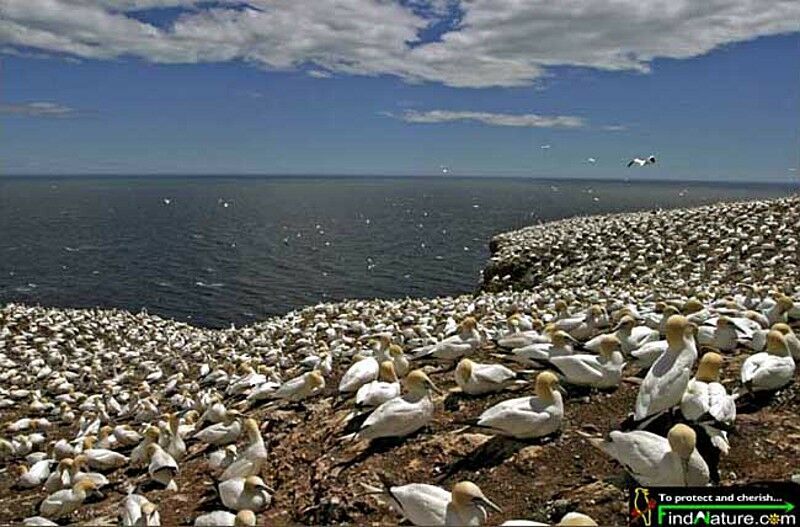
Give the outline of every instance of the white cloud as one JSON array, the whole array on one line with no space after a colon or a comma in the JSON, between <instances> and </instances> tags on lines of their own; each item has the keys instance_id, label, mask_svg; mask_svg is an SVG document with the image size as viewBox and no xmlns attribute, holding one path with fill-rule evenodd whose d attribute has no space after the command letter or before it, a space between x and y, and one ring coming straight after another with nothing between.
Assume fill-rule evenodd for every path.
<instances>
[{"instance_id":1,"label":"white cloud","mask_svg":"<svg viewBox=\"0 0 800 527\"><path fill-rule=\"evenodd\" d=\"M441 110L419 111L409 110L397 116L384 111L384 115L398 118L411 123L442 123L460 121L472 121L494 126L549 128L579 128L584 127L586 123L582 118L574 116L545 116L534 114L513 114L467 111L451 111Z\"/></svg>"},{"instance_id":2,"label":"white cloud","mask_svg":"<svg viewBox=\"0 0 800 527\"><path fill-rule=\"evenodd\" d=\"M800 30L800 3L795 0L565 0L407 0L401 5L398 0L249 0L250 8L241 8L243 2L228 0L213 5L199 0L1 0L0 5L0 45L31 48L93 59L112 59L131 55L162 63L190 63L243 59L266 69L286 69L311 65L312 70L363 75L395 75L409 82L431 81L461 87L512 86L529 85L551 66L566 65L611 70L648 71L654 58L682 59L701 55L725 44ZM153 7L181 7L188 8L171 27L159 28L131 17L130 12ZM456 3L463 17L435 42L419 43L420 32L446 15Z\"/></svg>"},{"instance_id":3,"label":"white cloud","mask_svg":"<svg viewBox=\"0 0 800 527\"><path fill-rule=\"evenodd\" d=\"M75 109L55 103L49 102L27 102L29 103L9 104L0 104L0 114L11 114L41 117L69 117L76 114Z\"/></svg>"}]
</instances>

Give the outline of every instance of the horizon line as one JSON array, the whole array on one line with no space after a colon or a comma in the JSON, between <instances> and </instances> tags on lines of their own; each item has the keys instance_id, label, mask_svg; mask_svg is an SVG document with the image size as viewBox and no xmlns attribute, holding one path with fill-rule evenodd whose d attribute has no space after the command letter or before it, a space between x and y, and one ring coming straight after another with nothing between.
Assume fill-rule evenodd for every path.
<instances>
[{"instance_id":1,"label":"horizon line","mask_svg":"<svg viewBox=\"0 0 800 527\"><path fill-rule=\"evenodd\" d=\"M448 180L457 179L507 179L552 182L564 181L585 182L650 183L724 184L779 185L783 186L800 185L800 179L773 179L765 180L743 179L706 179L686 178L668 179L664 178L596 177L566 176L502 175L448 174L353 174L275 173L233 173L229 174L219 173L127 173L70 173L48 174L0 174L0 179L25 179L29 178L42 179L62 179L75 178L92 179L135 178L149 179L162 178L182 178L201 179L205 178L236 179L363 179L371 178L382 179L405 179L418 178Z\"/></svg>"}]
</instances>

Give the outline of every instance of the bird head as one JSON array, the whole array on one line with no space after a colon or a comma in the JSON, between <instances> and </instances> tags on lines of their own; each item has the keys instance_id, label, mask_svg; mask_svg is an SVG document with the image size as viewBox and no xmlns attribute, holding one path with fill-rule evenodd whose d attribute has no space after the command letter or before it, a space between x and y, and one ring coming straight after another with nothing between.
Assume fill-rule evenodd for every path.
<instances>
[{"instance_id":1,"label":"bird head","mask_svg":"<svg viewBox=\"0 0 800 527\"><path fill-rule=\"evenodd\" d=\"M306 377L306 382L314 389L320 389L324 388L326 384L324 378L320 372L316 370L308 373Z\"/></svg>"},{"instance_id":2,"label":"bird head","mask_svg":"<svg viewBox=\"0 0 800 527\"><path fill-rule=\"evenodd\" d=\"M462 481L453 486L451 494L453 503L460 507L473 506L477 506L484 509L488 508L497 512L502 512L502 509L486 497L479 487L475 484L469 481Z\"/></svg>"},{"instance_id":3,"label":"bird head","mask_svg":"<svg viewBox=\"0 0 800 527\"><path fill-rule=\"evenodd\" d=\"M620 349L621 343L617 336L613 335L605 335L601 337L599 344L600 344L600 354L606 358L610 356L614 351Z\"/></svg>"},{"instance_id":4,"label":"bird head","mask_svg":"<svg viewBox=\"0 0 800 527\"><path fill-rule=\"evenodd\" d=\"M685 302L683 308L683 312L688 315L688 314L692 314L700 311L705 308L702 302L696 298L692 298Z\"/></svg>"},{"instance_id":5,"label":"bird head","mask_svg":"<svg viewBox=\"0 0 800 527\"><path fill-rule=\"evenodd\" d=\"M672 315L667 319L665 331L668 343L673 345L682 343L685 337L689 335L693 330L694 326L682 315Z\"/></svg>"},{"instance_id":6,"label":"bird head","mask_svg":"<svg viewBox=\"0 0 800 527\"><path fill-rule=\"evenodd\" d=\"M402 347L396 344L393 344L389 346L388 351L390 356L394 358L402 357L404 354Z\"/></svg>"},{"instance_id":7,"label":"bird head","mask_svg":"<svg viewBox=\"0 0 800 527\"><path fill-rule=\"evenodd\" d=\"M701 357L696 376L697 379L704 382L718 382L720 369L723 363L723 359L720 354L713 352L707 352Z\"/></svg>"},{"instance_id":8,"label":"bird head","mask_svg":"<svg viewBox=\"0 0 800 527\"><path fill-rule=\"evenodd\" d=\"M552 372L548 371L544 371L539 373L535 381L535 393L539 398L547 400L552 400L554 395L554 390L559 389L559 378Z\"/></svg>"},{"instance_id":9,"label":"bird head","mask_svg":"<svg viewBox=\"0 0 800 527\"><path fill-rule=\"evenodd\" d=\"M688 460L691 456L695 449L696 441L696 435L695 431L685 424L677 424L669 430L667 437L671 450L677 454L681 459Z\"/></svg>"},{"instance_id":10,"label":"bird head","mask_svg":"<svg viewBox=\"0 0 800 527\"><path fill-rule=\"evenodd\" d=\"M398 381L393 362L391 361L383 361L379 366L379 379L384 382L393 383Z\"/></svg>"},{"instance_id":11,"label":"bird head","mask_svg":"<svg viewBox=\"0 0 800 527\"><path fill-rule=\"evenodd\" d=\"M777 330L770 330L767 336L767 352L773 355L782 356L788 355L788 350L784 334Z\"/></svg>"},{"instance_id":12,"label":"bird head","mask_svg":"<svg viewBox=\"0 0 800 527\"><path fill-rule=\"evenodd\" d=\"M417 369L410 372L406 378L406 383L409 391L419 393L431 390L437 393L442 393L439 389L422 370Z\"/></svg>"},{"instance_id":13,"label":"bird head","mask_svg":"<svg viewBox=\"0 0 800 527\"><path fill-rule=\"evenodd\" d=\"M240 510L236 515L234 521L234 527L252 527L256 525L256 517L253 511L249 510Z\"/></svg>"},{"instance_id":14,"label":"bird head","mask_svg":"<svg viewBox=\"0 0 800 527\"><path fill-rule=\"evenodd\" d=\"M466 382L472 374L474 362L467 358L463 358L458 364L456 368L455 375L457 379L461 379L463 383Z\"/></svg>"}]
</instances>

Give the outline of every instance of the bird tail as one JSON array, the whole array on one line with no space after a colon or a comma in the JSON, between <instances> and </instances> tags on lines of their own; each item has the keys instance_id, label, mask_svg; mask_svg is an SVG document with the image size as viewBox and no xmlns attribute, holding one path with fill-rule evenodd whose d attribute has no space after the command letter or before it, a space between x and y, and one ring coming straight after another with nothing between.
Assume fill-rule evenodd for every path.
<instances>
[{"instance_id":1,"label":"bird tail","mask_svg":"<svg viewBox=\"0 0 800 527\"><path fill-rule=\"evenodd\" d=\"M412 351L413 355L411 357L414 361L428 356L432 354L435 348L435 345L424 346L416 349Z\"/></svg>"}]
</instances>

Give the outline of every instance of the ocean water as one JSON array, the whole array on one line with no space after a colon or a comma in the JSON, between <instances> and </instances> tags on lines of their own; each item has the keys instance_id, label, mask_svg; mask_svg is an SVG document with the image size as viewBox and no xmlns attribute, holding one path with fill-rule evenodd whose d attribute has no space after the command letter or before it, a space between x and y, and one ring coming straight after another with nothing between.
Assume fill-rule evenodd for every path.
<instances>
[{"instance_id":1,"label":"ocean water","mask_svg":"<svg viewBox=\"0 0 800 527\"><path fill-rule=\"evenodd\" d=\"M668 183L641 183L440 177L436 178L120 177L0 178L0 303L15 301L73 307L115 307L150 312L211 327L242 324L320 301L355 298L451 295L475 291L488 255L488 242L494 234L538 222L576 215L694 205L724 200L754 199L788 194L792 189L786 186Z\"/></svg>"}]
</instances>

